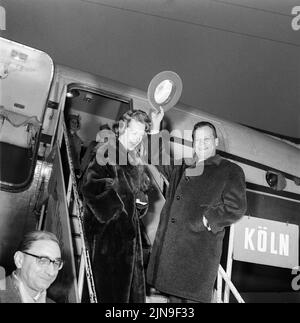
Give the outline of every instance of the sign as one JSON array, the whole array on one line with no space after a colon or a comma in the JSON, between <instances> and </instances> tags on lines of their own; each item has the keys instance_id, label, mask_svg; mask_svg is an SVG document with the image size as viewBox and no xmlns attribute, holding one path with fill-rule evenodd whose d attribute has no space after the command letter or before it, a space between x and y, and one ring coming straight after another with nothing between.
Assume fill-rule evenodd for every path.
<instances>
[{"instance_id":1,"label":"sign","mask_svg":"<svg viewBox=\"0 0 300 323\"><path fill-rule=\"evenodd\" d=\"M234 227L234 242L233 259L236 260L259 264L274 266L284 268L293 268L298 265L299 233L299 228L297 225L284 223L276 221L269 220L258 218L245 216L242 220L236 223Z\"/></svg>"}]
</instances>

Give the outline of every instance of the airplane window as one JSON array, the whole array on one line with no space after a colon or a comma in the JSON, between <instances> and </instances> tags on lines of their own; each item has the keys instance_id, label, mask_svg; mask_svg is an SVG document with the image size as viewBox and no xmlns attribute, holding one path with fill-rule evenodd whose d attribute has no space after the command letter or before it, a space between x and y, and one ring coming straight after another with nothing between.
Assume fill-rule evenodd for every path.
<instances>
[{"instance_id":1,"label":"airplane window","mask_svg":"<svg viewBox=\"0 0 300 323\"><path fill-rule=\"evenodd\" d=\"M1 152L0 161L1 168L0 175L0 179L1 183L11 190L20 190L29 185L32 175L33 177L34 162L37 148L37 143L38 135L40 130L41 124L36 117L30 117L1 108L0 113L0 148Z\"/></svg>"}]
</instances>

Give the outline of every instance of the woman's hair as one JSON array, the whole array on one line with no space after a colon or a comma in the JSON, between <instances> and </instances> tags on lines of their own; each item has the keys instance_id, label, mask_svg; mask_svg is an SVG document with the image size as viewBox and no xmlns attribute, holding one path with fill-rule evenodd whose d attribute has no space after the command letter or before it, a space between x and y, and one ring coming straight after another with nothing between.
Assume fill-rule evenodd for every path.
<instances>
[{"instance_id":1,"label":"woman's hair","mask_svg":"<svg viewBox=\"0 0 300 323\"><path fill-rule=\"evenodd\" d=\"M214 137L217 138L217 132L215 126L211 123L206 121L203 121L196 123L194 126L192 133L192 138L194 142L194 135L197 129L207 126L210 127L213 131Z\"/></svg>"},{"instance_id":2,"label":"woman's hair","mask_svg":"<svg viewBox=\"0 0 300 323\"><path fill-rule=\"evenodd\" d=\"M145 125L145 133L149 133L151 129L151 120L147 113L141 110L130 110L123 114L119 120L112 127L112 129L115 133L117 137L122 134L128 126L131 120L135 120ZM145 192L149 189L150 185L150 179L145 170L145 167L142 165L136 165L134 166L129 163L125 166L121 166L127 169L126 171L130 176L134 189L136 192L140 191Z\"/></svg>"},{"instance_id":3,"label":"woman's hair","mask_svg":"<svg viewBox=\"0 0 300 323\"><path fill-rule=\"evenodd\" d=\"M149 175L148 177L147 171L144 165L138 165L134 166L128 165L127 166L123 166L126 170L126 172L130 175L130 179L132 183L133 189L133 191L138 192L138 191L147 192L151 186L151 181Z\"/></svg>"},{"instance_id":4,"label":"woman's hair","mask_svg":"<svg viewBox=\"0 0 300 323\"><path fill-rule=\"evenodd\" d=\"M52 233L47 231L40 231L36 230L38 231L33 231L26 233L19 245L18 250L19 251L25 251L29 250L34 242L43 240L52 241L56 242L58 245L59 247L60 245L59 241L55 234Z\"/></svg>"},{"instance_id":5,"label":"woman's hair","mask_svg":"<svg viewBox=\"0 0 300 323\"><path fill-rule=\"evenodd\" d=\"M147 113L141 110L129 110L120 117L119 121L114 124L113 127L113 131L118 135L122 134L132 119L133 119L145 125L145 133L149 133L151 129L151 120Z\"/></svg>"}]
</instances>

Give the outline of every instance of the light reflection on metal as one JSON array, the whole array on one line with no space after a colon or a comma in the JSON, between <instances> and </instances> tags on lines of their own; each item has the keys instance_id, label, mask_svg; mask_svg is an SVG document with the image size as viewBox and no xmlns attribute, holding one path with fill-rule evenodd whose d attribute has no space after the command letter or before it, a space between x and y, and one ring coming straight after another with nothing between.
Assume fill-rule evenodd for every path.
<instances>
[{"instance_id":1,"label":"light reflection on metal","mask_svg":"<svg viewBox=\"0 0 300 323\"><path fill-rule=\"evenodd\" d=\"M66 95L68 98L74 98L79 96L80 94L80 92L76 89L71 89L73 90L69 90Z\"/></svg>"},{"instance_id":2,"label":"light reflection on metal","mask_svg":"<svg viewBox=\"0 0 300 323\"><path fill-rule=\"evenodd\" d=\"M34 179L38 180L41 178L39 177L44 177L46 182L48 182L50 178L52 170L52 164L47 162L38 160L37 163L35 170L34 177Z\"/></svg>"}]
</instances>

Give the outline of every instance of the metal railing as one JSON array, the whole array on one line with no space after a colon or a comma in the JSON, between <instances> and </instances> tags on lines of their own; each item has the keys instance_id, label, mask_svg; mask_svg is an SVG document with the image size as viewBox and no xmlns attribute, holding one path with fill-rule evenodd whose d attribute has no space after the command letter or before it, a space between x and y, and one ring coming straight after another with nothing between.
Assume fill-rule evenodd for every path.
<instances>
[{"instance_id":1,"label":"metal railing","mask_svg":"<svg viewBox=\"0 0 300 323\"><path fill-rule=\"evenodd\" d=\"M84 283L84 272L86 275L88 289L91 303L98 303L96 293L90 259L88 247L85 237L83 223L84 211L84 207L82 202L79 196L78 191L75 173L71 155L71 150L67 130L64 119L62 120L63 130L63 137L65 141L67 153L67 157L69 165L70 173L69 183L67 195L67 200L69 200L73 192L74 200L75 214L78 220L78 225L82 248L81 253L79 270L78 279L78 290L80 301L81 297Z\"/></svg>"},{"instance_id":2,"label":"metal railing","mask_svg":"<svg viewBox=\"0 0 300 323\"><path fill-rule=\"evenodd\" d=\"M240 303L245 303L245 302L236 288L225 271L221 265L219 265L217 280L216 299L215 301L218 303L229 303L229 294L227 297L226 287L228 287L239 304ZM223 293L223 280L224 280L226 284Z\"/></svg>"}]
</instances>

